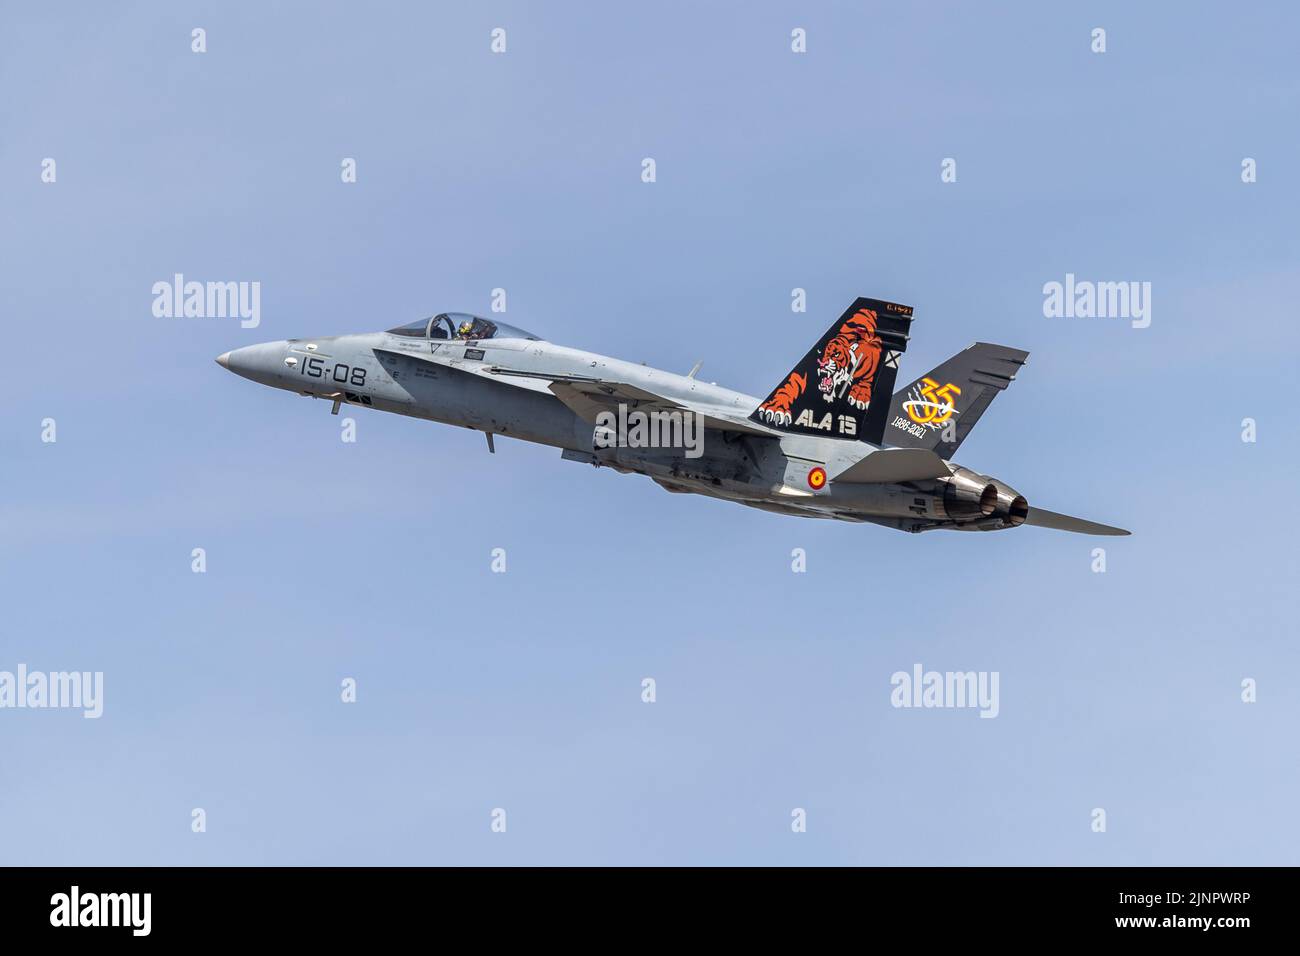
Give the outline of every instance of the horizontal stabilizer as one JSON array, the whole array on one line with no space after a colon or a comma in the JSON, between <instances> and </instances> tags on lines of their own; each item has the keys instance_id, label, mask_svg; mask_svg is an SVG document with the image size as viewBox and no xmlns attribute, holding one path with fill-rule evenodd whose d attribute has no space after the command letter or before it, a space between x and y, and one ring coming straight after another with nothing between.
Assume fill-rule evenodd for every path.
<instances>
[{"instance_id":1,"label":"horizontal stabilizer","mask_svg":"<svg viewBox=\"0 0 1300 956\"><path fill-rule=\"evenodd\" d=\"M1054 512L1031 506L1025 523L1029 525L1083 534L1113 536L1126 536L1132 534L1129 531Z\"/></svg>"},{"instance_id":2,"label":"horizontal stabilizer","mask_svg":"<svg viewBox=\"0 0 1300 956\"><path fill-rule=\"evenodd\" d=\"M835 477L834 481L840 483L892 483L948 477L952 470L935 452L924 449L906 448L893 448L872 452Z\"/></svg>"}]
</instances>

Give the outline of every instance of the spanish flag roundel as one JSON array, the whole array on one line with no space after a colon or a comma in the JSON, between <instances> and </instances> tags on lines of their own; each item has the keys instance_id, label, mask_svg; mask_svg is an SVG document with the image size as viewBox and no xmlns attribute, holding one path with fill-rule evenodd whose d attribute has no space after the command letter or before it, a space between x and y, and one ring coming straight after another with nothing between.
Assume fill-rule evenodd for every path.
<instances>
[{"instance_id":1,"label":"spanish flag roundel","mask_svg":"<svg viewBox=\"0 0 1300 956\"><path fill-rule=\"evenodd\" d=\"M824 468L820 467L814 467L808 474L807 480L810 487L815 490L821 490L825 485L827 480Z\"/></svg>"}]
</instances>

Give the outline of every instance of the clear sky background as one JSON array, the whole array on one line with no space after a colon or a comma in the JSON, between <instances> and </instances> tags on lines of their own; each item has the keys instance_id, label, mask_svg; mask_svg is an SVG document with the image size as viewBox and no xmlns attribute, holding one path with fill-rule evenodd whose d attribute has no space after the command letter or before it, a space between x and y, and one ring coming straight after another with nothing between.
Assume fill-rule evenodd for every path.
<instances>
[{"instance_id":1,"label":"clear sky background","mask_svg":"<svg viewBox=\"0 0 1300 956\"><path fill-rule=\"evenodd\" d=\"M0 669L104 671L104 717L87 721L74 711L0 711L0 862L20 864L1298 864L1296 395L1300 16L1290 4L288 4L5 4L0 16L0 282L5 340L0 445ZM857 294L916 306L904 381L978 339L1029 349L1029 363L960 450L959 461L1009 481L1037 505L1133 529L1130 539L1095 539L1030 528L992 534L925 534L778 517L560 460L558 451L499 438L492 457L479 433L357 409L358 441L345 445L327 405L252 384L214 365L216 354L256 341L382 329L442 310L488 311L493 287L508 290L507 320L555 341L700 376L763 396ZM1000 672L1001 714L891 708L889 676L913 666ZM191 279L262 282L262 323L153 317L151 285L179 271ZM1152 282L1152 322L1044 318L1042 286L1070 272L1085 280ZM491 549L507 549L508 573L490 573ZM358 703L339 702L343 678L358 680ZM342 158L357 159L358 183L340 182ZM1242 158L1258 160L1258 183L1241 183ZM807 54L790 52L792 28L807 29ZM192 28L206 28L208 53L190 52ZM208 573L190 573L194 547L207 549ZM496 26L507 29L508 53L488 51ZM807 289L808 313L790 311L792 288ZM957 159L958 182L939 182L944 157ZM42 418L57 420L57 444L40 442ZM807 574L791 573L791 549L807 550ZM642 158L657 160L658 182L641 183ZM657 680L658 702L641 703L642 678ZM790 832L794 807L807 809L807 833ZM43 158L57 160L57 183L40 182ZM1107 29L1107 53L1089 51L1096 26ZM505 835L488 827L495 807L508 811ZM194 807L207 811L207 833L190 832ZM1258 421L1258 442L1242 443L1244 417ZM1241 702L1245 678L1258 681L1258 703Z\"/></svg>"}]
</instances>

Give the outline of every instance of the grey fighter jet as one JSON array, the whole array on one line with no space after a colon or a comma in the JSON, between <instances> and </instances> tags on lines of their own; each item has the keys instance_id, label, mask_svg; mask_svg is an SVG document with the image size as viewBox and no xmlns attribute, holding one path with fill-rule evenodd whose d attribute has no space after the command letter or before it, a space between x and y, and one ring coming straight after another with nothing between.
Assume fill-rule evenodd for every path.
<instances>
[{"instance_id":1,"label":"grey fighter jet","mask_svg":"<svg viewBox=\"0 0 1300 956\"><path fill-rule=\"evenodd\" d=\"M1127 531L1037 508L1007 483L951 462L952 455L997 394L1008 386L1028 355L1024 351L978 342L892 395L901 355L906 350L913 309L896 303L859 297L764 400L700 381L692 373L681 375L551 343L499 320L448 312L382 332L278 341L238 348L216 359L222 367L262 384L329 401L335 414L346 403L483 431L493 452L495 434L557 447L566 460L647 476L669 492L702 494L781 514L869 522L911 532L939 529L990 531L1030 525L1095 535L1125 535Z\"/></svg>"}]
</instances>

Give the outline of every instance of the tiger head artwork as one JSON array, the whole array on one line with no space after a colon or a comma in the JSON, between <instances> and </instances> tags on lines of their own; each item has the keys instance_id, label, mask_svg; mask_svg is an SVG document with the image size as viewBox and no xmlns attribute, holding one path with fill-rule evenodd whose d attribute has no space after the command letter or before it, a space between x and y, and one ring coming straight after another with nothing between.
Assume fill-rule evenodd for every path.
<instances>
[{"instance_id":1,"label":"tiger head artwork","mask_svg":"<svg viewBox=\"0 0 1300 956\"><path fill-rule=\"evenodd\" d=\"M849 404L860 409L866 409L871 400L872 386L881 357L882 341L877 334L877 314L873 310L861 309L841 325L838 331L826 344L817 360L816 369L818 391L824 401L833 402L847 394ZM807 385L807 377L796 370L779 389L758 409L767 421L786 425L791 421L793 404L803 395Z\"/></svg>"}]
</instances>

